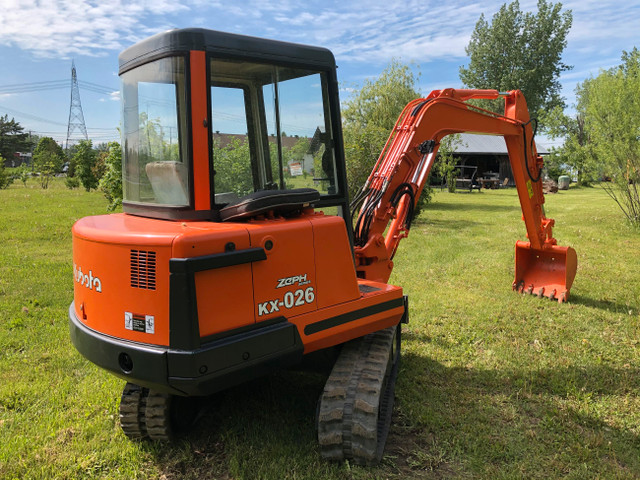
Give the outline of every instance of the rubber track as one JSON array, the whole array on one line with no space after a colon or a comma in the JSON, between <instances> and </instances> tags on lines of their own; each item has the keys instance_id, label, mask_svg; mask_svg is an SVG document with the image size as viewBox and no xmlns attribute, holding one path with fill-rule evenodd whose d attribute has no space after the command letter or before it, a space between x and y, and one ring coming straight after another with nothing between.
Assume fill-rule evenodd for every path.
<instances>
[{"instance_id":1,"label":"rubber track","mask_svg":"<svg viewBox=\"0 0 640 480\"><path fill-rule=\"evenodd\" d=\"M332 372L327 380L320 402L318 417L318 438L322 456L333 461L349 460L356 464L365 465L376 465L381 459L388 434L393 406L395 382L399 361L399 348L392 363L390 359L398 327L391 327L345 344Z\"/></svg>"},{"instance_id":2,"label":"rubber track","mask_svg":"<svg viewBox=\"0 0 640 480\"><path fill-rule=\"evenodd\" d=\"M124 388L121 397L119 412L120 425L125 435L132 440L144 440L147 436L145 414L148 389L132 383L127 383Z\"/></svg>"},{"instance_id":3,"label":"rubber track","mask_svg":"<svg viewBox=\"0 0 640 480\"><path fill-rule=\"evenodd\" d=\"M171 405L172 395L153 391L149 391L146 403L145 415L146 427L147 433L150 439L160 441L168 441L172 439L173 435L171 423Z\"/></svg>"}]
</instances>

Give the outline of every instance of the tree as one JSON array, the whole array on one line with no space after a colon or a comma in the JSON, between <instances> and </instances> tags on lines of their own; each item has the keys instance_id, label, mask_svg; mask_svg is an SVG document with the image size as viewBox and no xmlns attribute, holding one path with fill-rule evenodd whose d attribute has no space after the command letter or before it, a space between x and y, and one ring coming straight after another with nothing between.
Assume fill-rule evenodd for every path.
<instances>
[{"instance_id":1,"label":"tree","mask_svg":"<svg viewBox=\"0 0 640 480\"><path fill-rule=\"evenodd\" d=\"M410 67L394 59L375 81L367 80L359 91L344 103L342 111L344 141L349 195L353 198L365 181L372 170L399 116L407 103L420 96L416 87L417 79Z\"/></svg>"},{"instance_id":2,"label":"tree","mask_svg":"<svg viewBox=\"0 0 640 480\"><path fill-rule=\"evenodd\" d=\"M47 153L51 153L51 159L54 163L56 173L61 170L66 157L62 148L52 137L41 137L33 153L34 163L37 170L38 158Z\"/></svg>"},{"instance_id":3,"label":"tree","mask_svg":"<svg viewBox=\"0 0 640 480\"><path fill-rule=\"evenodd\" d=\"M437 155L431 172L442 179L446 185L449 192L454 193L456 190L456 178L459 172L459 171L456 167L458 160L453 154L457 146L461 146L462 142L460 135L449 135L441 140Z\"/></svg>"},{"instance_id":4,"label":"tree","mask_svg":"<svg viewBox=\"0 0 640 480\"><path fill-rule=\"evenodd\" d=\"M99 183L99 187L103 192L109 203L107 209L109 211L113 211L122 204L123 195L122 184L122 153L120 144L117 142L110 142L108 145L107 155L105 158L105 172Z\"/></svg>"},{"instance_id":5,"label":"tree","mask_svg":"<svg viewBox=\"0 0 640 480\"><path fill-rule=\"evenodd\" d=\"M230 143L222 148L219 144L214 144L213 157L216 172L214 181L216 194L227 193L235 193L239 198L253 192L254 187L251 167L249 143L243 138L233 138ZM277 176L277 166L273 173Z\"/></svg>"},{"instance_id":6,"label":"tree","mask_svg":"<svg viewBox=\"0 0 640 480\"><path fill-rule=\"evenodd\" d=\"M640 50L634 47L631 52L622 52L622 64L609 70L601 72L597 77L586 80L578 90L578 111L584 115L585 127L594 157L603 166L605 174L612 179L612 184L602 183L604 187L632 224L640 227L640 133Z\"/></svg>"},{"instance_id":7,"label":"tree","mask_svg":"<svg viewBox=\"0 0 640 480\"><path fill-rule=\"evenodd\" d=\"M52 137L42 137L39 141L34 151L33 156L34 167L40 174L40 182L43 189L47 188L51 178L62 169L65 157L63 150Z\"/></svg>"},{"instance_id":8,"label":"tree","mask_svg":"<svg viewBox=\"0 0 640 480\"><path fill-rule=\"evenodd\" d=\"M0 157L0 189L4 189L8 187L13 181L13 177L7 173L4 163L5 163L5 160L1 154Z\"/></svg>"},{"instance_id":9,"label":"tree","mask_svg":"<svg viewBox=\"0 0 640 480\"><path fill-rule=\"evenodd\" d=\"M585 126L585 117L584 112L579 111L573 116L567 116L559 106L544 115L547 135L551 138L563 138L563 145L559 147L552 147L549 157L545 161L545 166L550 177L556 180L559 175L566 174L570 170L577 172L577 183L582 186L589 186L602 177L602 169L598 165L595 159Z\"/></svg>"},{"instance_id":10,"label":"tree","mask_svg":"<svg viewBox=\"0 0 640 480\"><path fill-rule=\"evenodd\" d=\"M34 161L36 169L40 172L40 177L39 177L42 189L47 189L51 178L53 177L58 169L57 166L60 162L58 157L54 154L48 151L44 151L37 157L37 161Z\"/></svg>"},{"instance_id":11,"label":"tree","mask_svg":"<svg viewBox=\"0 0 640 480\"><path fill-rule=\"evenodd\" d=\"M537 115L539 110L550 110L557 106L565 106L560 94L561 88L559 74L572 68L562 62L561 57L567 43L567 36L572 23L572 11L562 11L562 3L549 3L545 0L538 0L536 14L529 12L523 14L517 0L509 4L504 4L489 23L482 14L476 25L466 52L469 57L469 67L460 67L460 77L465 86L472 88L488 88L503 91L518 89L524 93L529 109L533 116ZM498 100L484 106L499 112L504 104Z\"/></svg>"},{"instance_id":12,"label":"tree","mask_svg":"<svg viewBox=\"0 0 640 480\"><path fill-rule=\"evenodd\" d=\"M91 140L83 140L78 143L76 152L73 158L73 162L76 164L76 174L86 191L97 188L99 181L95 171L96 163L96 153L93 149Z\"/></svg>"},{"instance_id":13,"label":"tree","mask_svg":"<svg viewBox=\"0 0 640 480\"><path fill-rule=\"evenodd\" d=\"M24 188L25 187L27 186L27 182L29 178L31 175L31 169L27 165L23 163L20 167L16 178L20 180L23 184Z\"/></svg>"},{"instance_id":14,"label":"tree","mask_svg":"<svg viewBox=\"0 0 640 480\"><path fill-rule=\"evenodd\" d=\"M0 116L0 155L6 159L13 159L16 152L29 151L32 145L29 139L29 135L23 132L23 127L13 119L9 120L8 115Z\"/></svg>"}]
</instances>

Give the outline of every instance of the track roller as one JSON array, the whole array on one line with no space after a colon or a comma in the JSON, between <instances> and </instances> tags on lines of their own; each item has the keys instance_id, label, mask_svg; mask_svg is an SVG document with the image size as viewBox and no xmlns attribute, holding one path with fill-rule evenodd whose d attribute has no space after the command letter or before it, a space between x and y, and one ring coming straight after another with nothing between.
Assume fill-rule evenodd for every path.
<instances>
[{"instance_id":1,"label":"track roller","mask_svg":"<svg viewBox=\"0 0 640 480\"><path fill-rule=\"evenodd\" d=\"M381 460L390 426L393 407L395 383L400 359L400 324L351 341L345 344L327 381L320 400L317 418L318 436L321 453L324 458L335 461L349 460L358 465L376 465Z\"/></svg>"}]
</instances>

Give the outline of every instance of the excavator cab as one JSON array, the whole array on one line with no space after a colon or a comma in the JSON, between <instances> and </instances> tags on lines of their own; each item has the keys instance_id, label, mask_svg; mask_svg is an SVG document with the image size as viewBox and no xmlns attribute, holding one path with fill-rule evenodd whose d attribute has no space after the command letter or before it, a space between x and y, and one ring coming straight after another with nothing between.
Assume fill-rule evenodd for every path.
<instances>
[{"instance_id":1,"label":"excavator cab","mask_svg":"<svg viewBox=\"0 0 640 480\"><path fill-rule=\"evenodd\" d=\"M222 220L220 210L258 192L272 191L272 195L262 194L259 198L276 197L280 203L290 202L286 190L315 189L320 194L313 202L320 206L338 206L347 216L344 170L343 158L334 61L332 53L324 49L298 46L195 29L165 32L134 46L120 55L122 88L122 112L124 148L124 212L153 218Z\"/></svg>"}]
</instances>

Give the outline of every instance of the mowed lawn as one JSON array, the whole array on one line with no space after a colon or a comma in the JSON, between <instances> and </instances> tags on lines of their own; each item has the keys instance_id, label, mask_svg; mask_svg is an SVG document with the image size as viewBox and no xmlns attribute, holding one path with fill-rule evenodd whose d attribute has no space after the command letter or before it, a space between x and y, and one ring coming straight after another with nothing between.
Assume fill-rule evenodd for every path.
<instances>
[{"instance_id":1,"label":"mowed lawn","mask_svg":"<svg viewBox=\"0 0 640 480\"><path fill-rule=\"evenodd\" d=\"M124 382L93 366L76 352L69 340L67 310L72 299L71 224L82 216L105 213L106 202L99 192L69 191L58 178L48 190L41 190L32 179L26 189L19 183L0 191L0 478L95 478L342 479L483 478L487 479L538 478L640 478L640 232L625 225L622 215L601 188L572 189L547 196L546 215L556 219L555 237L561 245L572 245L578 253L578 271L568 305L511 292L515 241L526 237L515 189L452 194L437 191L432 204L416 220L410 236L401 244L391 282L403 286L410 299L410 323L403 329L403 360L397 387L393 426L383 462L377 469L330 464L320 459L314 432L315 403L324 385L322 375L286 371L207 398L196 429L173 444L135 443L125 439L118 424L118 401Z\"/></svg>"}]
</instances>

